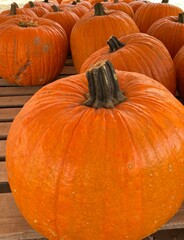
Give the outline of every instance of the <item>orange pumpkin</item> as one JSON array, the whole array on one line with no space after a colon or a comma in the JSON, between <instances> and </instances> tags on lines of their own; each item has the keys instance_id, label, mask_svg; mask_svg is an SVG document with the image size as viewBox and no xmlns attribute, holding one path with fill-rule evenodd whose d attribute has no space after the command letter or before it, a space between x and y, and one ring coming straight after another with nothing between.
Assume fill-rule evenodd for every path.
<instances>
[{"instance_id":1,"label":"orange pumpkin","mask_svg":"<svg viewBox=\"0 0 184 240\"><path fill-rule=\"evenodd\" d=\"M135 0L137 1L133 1L129 3L128 3L130 7L131 5L132 10L133 8L134 14L138 9L138 8L142 6L143 5L147 4L149 1L144 0L146 1L142 0Z\"/></svg>"},{"instance_id":2,"label":"orange pumpkin","mask_svg":"<svg viewBox=\"0 0 184 240\"><path fill-rule=\"evenodd\" d=\"M91 68L96 62L104 60L110 60L115 68L115 69L125 71L136 72L144 74L156 80L164 85L171 92L175 95L176 91L176 79L175 68L171 57L165 46L161 42L155 38L148 35L144 33L132 33L134 34L129 34L119 38L119 39L113 36L108 40L106 46L98 50L89 56L84 62L81 67L80 72L84 72Z\"/></svg>"},{"instance_id":3,"label":"orange pumpkin","mask_svg":"<svg viewBox=\"0 0 184 240\"><path fill-rule=\"evenodd\" d=\"M16 10L19 9L17 4L15 2L11 4L11 8L10 9L7 13L1 14L0 15L0 24L12 18L16 18L18 15L19 19L22 15L24 19L24 15L28 15L22 12L21 13L18 11ZM35 17L37 17L36 14Z\"/></svg>"},{"instance_id":4,"label":"orange pumpkin","mask_svg":"<svg viewBox=\"0 0 184 240\"><path fill-rule=\"evenodd\" d=\"M158 20L154 23L151 26L148 30L147 33L152 36L153 36L158 39L165 45L169 52L172 58L174 58L174 57L179 50L184 44L184 13L181 13L177 16L169 16Z\"/></svg>"},{"instance_id":5,"label":"orange pumpkin","mask_svg":"<svg viewBox=\"0 0 184 240\"><path fill-rule=\"evenodd\" d=\"M170 1L168 0L162 0L162 3L158 3L148 2L148 3L141 6L135 13L133 18L138 27L140 31L140 32L144 32L146 33L149 28L153 23L162 18L168 16L173 16L178 15L178 14L183 12L184 11L180 8L174 5L167 3Z\"/></svg>"},{"instance_id":6,"label":"orange pumpkin","mask_svg":"<svg viewBox=\"0 0 184 240\"><path fill-rule=\"evenodd\" d=\"M29 1L29 3L28 1L29 7L27 5L27 8L29 8L34 12L35 12L35 13L38 17L42 17L45 13L46 14L50 12L47 8L40 6L36 6L34 2L33 1Z\"/></svg>"},{"instance_id":7,"label":"orange pumpkin","mask_svg":"<svg viewBox=\"0 0 184 240\"><path fill-rule=\"evenodd\" d=\"M15 14L17 15L22 14L32 17L37 17L36 13L34 13L31 9L25 8L19 8L19 7L14 1L11 5L10 10L5 10L0 13L0 15L7 15L5 16L10 15L15 15Z\"/></svg>"},{"instance_id":8,"label":"orange pumpkin","mask_svg":"<svg viewBox=\"0 0 184 240\"><path fill-rule=\"evenodd\" d=\"M126 3L118 0L114 0L114 2L104 2L102 3L105 8L108 9L119 10L126 13L131 17L133 18L134 14L133 9Z\"/></svg>"},{"instance_id":9,"label":"orange pumpkin","mask_svg":"<svg viewBox=\"0 0 184 240\"><path fill-rule=\"evenodd\" d=\"M137 26L131 17L121 11L113 10L105 10L100 2L94 5L94 15L92 10L81 18L74 26L71 32L70 40L70 44L72 56L75 68L79 72L82 64L91 54L102 47L106 45L106 42L111 35L115 35L118 37L128 34L132 33L139 32L139 30Z\"/></svg>"},{"instance_id":10,"label":"orange pumpkin","mask_svg":"<svg viewBox=\"0 0 184 240\"><path fill-rule=\"evenodd\" d=\"M69 4L63 3L61 3L59 7L62 10L71 11L75 13L80 18L86 13L89 11L89 8L83 5L76 3L78 2L73 1L72 3L67 3Z\"/></svg>"},{"instance_id":11,"label":"orange pumpkin","mask_svg":"<svg viewBox=\"0 0 184 240\"><path fill-rule=\"evenodd\" d=\"M36 85L42 85L52 81L56 78L63 68L67 56L68 48L68 43L66 34L63 28L59 24L47 19L41 18L35 18L24 16L26 17L21 16L10 20L8 20L0 25L0 76L12 83L25 86Z\"/></svg>"},{"instance_id":12,"label":"orange pumpkin","mask_svg":"<svg viewBox=\"0 0 184 240\"><path fill-rule=\"evenodd\" d=\"M68 43L69 43L71 31L76 22L80 19L79 18L75 13L71 11L61 10L56 6L52 6L53 10L53 12L50 12L42 16L44 17L44 18L52 20L56 22L62 26L66 33L68 39Z\"/></svg>"},{"instance_id":13,"label":"orange pumpkin","mask_svg":"<svg viewBox=\"0 0 184 240\"><path fill-rule=\"evenodd\" d=\"M184 69L183 71L184 67L184 44L177 53L174 58L175 59L173 59L176 71L177 83L177 89L180 97L184 100Z\"/></svg>"},{"instance_id":14,"label":"orange pumpkin","mask_svg":"<svg viewBox=\"0 0 184 240\"><path fill-rule=\"evenodd\" d=\"M161 84L142 74L118 71L114 72L110 64L106 64L95 68L87 73L89 84L89 98L84 97L88 92L86 74L80 74L56 81L43 87L29 100L16 117L9 132L6 147L6 159L9 181L16 203L24 217L33 228L50 240L64 239L69 240L120 240L124 239L135 240L140 240L157 230L173 216L182 204L184 192L184 109L182 104Z\"/></svg>"},{"instance_id":15,"label":"orange pumpkin","mask_svg":"<svg viewBox=\"0 0 184 240\"><path fill-rule=\"evenodd\" d=\"M54 5L59 6L59 3L58 2L53 0L53 1L46 0L40 1L41 0L38 1L34 1L34 5L37 6L46 8L48 11L53 11L52 8L53 3ZM24 7L26 8L30 8L31 7L29 3L29 2L25 4Z\"/></svg>"}]
</instances>

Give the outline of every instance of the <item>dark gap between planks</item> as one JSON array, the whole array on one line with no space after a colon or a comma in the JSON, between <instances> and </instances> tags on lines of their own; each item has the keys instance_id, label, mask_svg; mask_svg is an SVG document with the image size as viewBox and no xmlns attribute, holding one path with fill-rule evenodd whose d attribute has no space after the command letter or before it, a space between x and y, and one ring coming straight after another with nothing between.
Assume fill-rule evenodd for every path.
<instances>
[{"instance_id":1,"label":"dark gap between planks","mask_svg":"<svg viewBox=\"0 0 184 240\"><path fill-rule=\"evenodd\" d=\"M11 191L10 187L8 182L4 182L0 183L0 194L3 193L10 193Z\"/></svg>"}]
</instances>

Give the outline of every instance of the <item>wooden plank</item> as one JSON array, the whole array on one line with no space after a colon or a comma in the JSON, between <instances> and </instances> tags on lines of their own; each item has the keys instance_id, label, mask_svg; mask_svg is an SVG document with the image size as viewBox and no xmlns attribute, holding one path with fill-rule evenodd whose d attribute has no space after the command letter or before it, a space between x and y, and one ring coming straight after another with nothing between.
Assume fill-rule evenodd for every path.
<instances>
[{"instance_id":1,"label":"wooden plank","mask_svg":"<svg viewBox=\"0 0 184 240\"><path fill-rule=\"evenodd\" d=\"M0 97L0 106L1 108L10 107L21 107L32 97L30 96L14 96L10 97L6 96L8 97Z\"/></svg>"},{"instance_id":2,"label":"wooden plank","mask_svg":"<svg viewBox=\"0 0 184 240\"><path fill-rule=\"evenodd\" d=\"M0 122L0 140L6 140L8 134L11 124L11 122Z\"/></svg>"},{"instance_id":3,"label":"wooden plank","mask_svg":"<svg viewBox=\"0 0 184 240\"><path fill-rule=\"evenodd\" d=\"M13 120L17 114L18 114L21 109L20 107L18 108L0 108L0 122L6 122L13 121Z\"/></svg>"},{"instance_id":4,"label":"wooden plank","mask_svg":"<svg viewBox=\"0 0 184 240\"><path fill-rule=\"evenodd\" d=\"M7 86L5 87L10 86L16 86L16 84L12 84L7 81L4 79L0 78L0 87L4 87Z\"/></svg>"},{"instance_id":5,"label":"wooden plank","mask_svg":"<svg viewBox=\"0 0 184 240\"><path fill-rule=\"evenodd\" d=\"M62 69L61 76L63 74L68 75L72 75L77 74L77 72L74 67L75 66L64 66L63 71Z\"/></svg>"},{"instance_id":6,"label":"wooden plank","mask_svg":"<svg viewBox=\"0 0 184 240\"><path fill-rule=\"evenodd\" d=\"M6 169L6 163L4 162L0 162L0 183L8 182L7 170Z\"/></svg>"},{"instance_id":7,"label":"wooden plank","mask_svg":"<svg viewBox=\"0 0 184 240\"><path fill-rule=\"evenodd\" d=\"M5 159L6 145L6 140L0 140L0 161L4 161Z\"/></svg>"},{"instance_id":8,"label":"wooden plank","mask_svg":"<svg viewBox=\"0 0 184 240\"><path fill-rule=\"evenodd\" d=\"M38 86L22 87L11 86L9 87L0 87L0 96L19 96L32 95L39 90L42 86Z\"/></svg>"},{"instance_id":9,"label":"wooden plank","mask_svg":"<svg viewBox=\"0 0 184 240\"><path fill-rule=\"evenodd\" d=\"M184 202L183 204L179 210L170 221L166 222L168 223L164 225L161 229L161 230L176 229L180 229L184 228Z\"/></svg>"},{"instance_id":10,"label":"wooden plank","mask_svg":"<svg viewBox=\"0 0 184 240\"><path fill-rule=\"evenodd\" d=\"M15 203L11 193L8 193L4 194L0 194L0 200L1 198L0 205L0 210L1 208L0 215L0 240L12 240L39 239L43 239L43 236L33 230L25 220L20 213Z\"/></svg>"}]
</instances>

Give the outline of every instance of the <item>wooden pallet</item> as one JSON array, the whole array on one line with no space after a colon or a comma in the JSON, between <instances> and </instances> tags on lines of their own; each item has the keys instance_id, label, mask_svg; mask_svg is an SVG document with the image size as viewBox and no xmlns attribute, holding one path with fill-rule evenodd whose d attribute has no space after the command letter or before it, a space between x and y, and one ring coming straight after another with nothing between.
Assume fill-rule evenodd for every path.
<instances>
[{"instance_id":1,"label":"wooden pallet","mask_svg":"<svg viewBox=\"0 0 184 240\"><path fill-rule=\"evenodd\" d=\"M19 87L15 85L10 84L1 78L0 79L0 240L17 240L46 239L31 228L21 215L14 202L8 182L6 169L5 158L6 141L9 129L14 118L16 116L23 106L30 98L33 94L41 88L40 86L32 87ZM176 215L166 224L160 230L176 229L180 229L184 228L184 204ZM63 77L73 74L75 74L75 70L70 59L68 59L63 70L61 74L58 78Z\"/></svg>"}]
</instances>

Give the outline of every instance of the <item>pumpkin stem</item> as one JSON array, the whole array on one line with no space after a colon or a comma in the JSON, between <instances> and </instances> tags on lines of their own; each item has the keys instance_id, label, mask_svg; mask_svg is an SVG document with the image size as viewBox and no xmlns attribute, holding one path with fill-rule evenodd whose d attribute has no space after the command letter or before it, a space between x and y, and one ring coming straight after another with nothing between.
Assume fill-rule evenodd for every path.
<instances>
[{"instance_id":1,"label":"pumpkin stem","mask_svg":"<svg viewBox=\"0 0 184 240\"><path fill-rule=\"evenodd\" d=\"M58 12L62 10L58 9L60 8L55 5L52 5L51 7L53 10L53 12Z\"/></svg>"},{"instance_id":2,"label":"pumpkin stem","mask_svg":"<svg viewBox=\"0 0 184 240\"><path fill-rule=\"evenodd\" d=\"M118 0L114 0L114 3L118 3L120 1Z\"/></svg>"},{"instance_id":3,"label":"pumpkin stem","mask_svg":"<svg viewBox=\"0 0 184 240\"><path fill-rule=\"evenodd\" d=\"M77 5L77 3L78 2L74 1L70 4L75 5Z\"/></svg>"},{"instance_id":4,"label":"pumpkin stem","mask_svg":"<svg viewBox=\"0 0 184 240\"><path fill-rule=\"evenodd\" d=\"M85 73L88 81L89 93L88 98L83 104L86 106L92 107L96 109L101 108L112 108L119 103L124 101L127 99L126 98L120 90L117 77L114 69L110 61L108 60L104 62L102 62L96 66L95 66Z\"/></svg>"},{"instance_id":5,"label":"pumpkin stem","mask_svg":"<svg viewBox=\"0 0 184 240\"><path fill-rule=\"evenodd\" d=\"M178 18L178 22L180 23L184 23L184 13L179 13Z\"/></svg>"},{"instance_id":6,"label":"pumpkin stem","mask_svg":"<svg viewBox=\"0 0 184 240\"><path fill-rule=\"evenodd\" d=\"M19 22L18 26L26 28L27 27L37 27L38 26L37 22L33 22L32 20L28 22Z\"/></svg>"},{"instance_id":7,"label":"pumpkin stem","mask_svg":"<svg viewBox=\"0 0 184 240\"><path fill-rule=\"evenodd\" d=\"M28 3L30 7L31 8L35 7L35 5L33 1L29 1Z\"/></svg>"},{"instance_id":8,"label":"pumpkin stem","mask_svg":"<svg viewBox=\"0 0 184 240\"><path fill-rule=\"evenodd\" d=\"M49 0L43 0L44 3L49 3Z\"/></svg>"},{"instance_id":9,"label":"pumpkin stem","mask_svg":"<svg viewBox=\"0 0 184 240\"><path fill-rule=\"evenodd\" d=\"M110 52L114 52L121 48L125 46L125 44L119 41L115 36L111 36L109 40L107 42L108 46L109 44Z\"/></svg>"},{"instance_id":10,"label":"pumpkin stem","mask_svg":"<svg viewBox=\"0 0 184 240\"><path fill-rule=\"evenodd\" d=\"M100 3L96 3L94 6L94 8L95 14L93 15L98 16L102 16L107 14L105 13L103 5L99 2Z\"/></svg>"},{"instance_id":11,"label":"pumpkin stem","mask_svg":"<svg viewBox=\"0 0 184 240\"><path fill-rule=\"evenodd\" d=\"M161 4L162 3L169 3L169 0L162 0Z\"/></svg>"},{"instance_id":12,"label":"pumpkin stem","mask_svg":"<svg viewBox=\"0 0 184 240\"><path fill-rule=\"evenodd\" d=\"M11 4L10 13L9 15L16 15L16 9L19 8L17 4L17 3L14 2Z\"/></svg>"}]
</instances>

